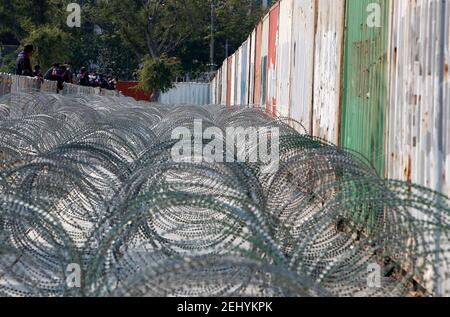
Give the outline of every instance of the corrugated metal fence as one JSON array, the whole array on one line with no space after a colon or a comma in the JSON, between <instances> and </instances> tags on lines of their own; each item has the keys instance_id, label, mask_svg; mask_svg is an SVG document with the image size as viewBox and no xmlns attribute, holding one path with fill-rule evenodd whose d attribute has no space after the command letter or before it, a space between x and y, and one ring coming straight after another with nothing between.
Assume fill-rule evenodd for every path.
<instances>
[{"instance_id":1,"label":"corrugated metal fence","mask_svg":"<svg viewBox=\"0 0 450 317\"><path fill-rule=\"evenodd\" d=\"M280 0L260 22L250 36L251 46L248 39L239 50L225 61L216 78L215 87L220 87L220 95L215 91L213 102L230 106L237 104L261 107L274 116L289 117L296 128L299 122L308 133L362 154L370 161L380 176L415 183L450 196L450 0ZM250 95L246 98L235 99L235 87L253 87ZM249 76L241 76L242 72L235 72L235 60L240 60L239 65L253 65L248 71ZM242 58L249 59L243 63Z\"/></svg>"},{"instance_id":2,"label":"corrugated metal fence","mask_svg":"<svg viewBox=\"0 0 450 317\"><path fill-rule=\"evenodd\" d=\"M449 75L450 53L450 0L282 0L275 4L238 51L225 61L214 81L213 103L228 105L253 105L265 109L268 113L297 121L311 134L347 148L360 152L368 158L381 176L413 182L450 195L450 82Z\"/></svg>"},{"instance_id":3,"label":"corrugated metal fence","mask_svg":"<svg viewBox=\"0 0 450 317\"><path fill-rule=\"evenodd\" d=\"M52 93L57 93L57 83L53 81L42 80L34 78L22 76L13 75L5 73L0 73L0 96L10 93L25 91L40 91ZM117 91L103 89L69 84L66 83L61 94L65 95L74 94L93 94L112 97L118 95Z\"/></svg>"},{"instance_id":4,"label":"corrugated metal fence","mask_svg":"<svg viewBox=\"0 0 450 317\"><path fill-rule=\"evenodd\" d=\"M10 93L25 91L40 90L48 92L56 92L56 82L45 81L43 82L40 80L33 78L21 76L13 75L5 73L0 73L0 96Z\"/></svg>"},{"instance_id":5,"label":"corrugated metal fence","mask_svg":"<svg viewBox=\"0 0 450 317\"><path fill-rule=\"evenodd\" d=\"M213 83L196 83L192 82L180 83L176 83L174 88L165 93L161 94L159 97L158 102L165 105L206 105L211 104L212 95L211 91L211 87L214 87L214 80ZM214 100L217 100L217 94L221 93L220 89L214 92Z\"/></svg>"},{"instance_id":6,"label":"corrugated metal fence","mask_svg":"<svg viewBox=\"0 0 450 317\"><path fill-rule=\"evenodd\" d=\"M419 0L414 2L404 1L394 1L392 11L393 16L392 37L390 55L390 87L391 91L388 110L389 124L387 131L387 173L389 177L411 181L443 192L450 196L450 90L449 72L450 52L450 1L433 1Z\"/></svg>"}]
</instances>

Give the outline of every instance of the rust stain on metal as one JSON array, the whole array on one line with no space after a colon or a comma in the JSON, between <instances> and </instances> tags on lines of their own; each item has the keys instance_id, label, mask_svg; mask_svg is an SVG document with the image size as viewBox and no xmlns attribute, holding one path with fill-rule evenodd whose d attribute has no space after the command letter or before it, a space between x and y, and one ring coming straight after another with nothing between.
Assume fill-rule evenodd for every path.
<instances>
[{"instance_id":1,"label":"rust stain on metal","mask_svg":"<svg viewBox=\"0 0 450 317\"><path fill-rule=\"evenodd\" d=\"M398 61L398 51L397 47L394 48L393 59L393 65L396 66Z\"/></svg>"},{"instance_id":2,"label":"rust stain on metal","mask_svg":"<svg viewBox=\"0 0 450 317\"><path fill-rule=\"evenodd\" d=\"M406 180L409 182L412 180L412 159L410 155L408 155L406 167L404 171L404 175Z\"/></svg>"}]
</instances>

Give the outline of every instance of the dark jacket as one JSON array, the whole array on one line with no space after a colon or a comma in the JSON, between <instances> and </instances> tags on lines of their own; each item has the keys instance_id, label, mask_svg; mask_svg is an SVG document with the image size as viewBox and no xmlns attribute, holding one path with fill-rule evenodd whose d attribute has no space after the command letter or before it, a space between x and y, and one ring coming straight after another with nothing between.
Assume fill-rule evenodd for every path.
<instances>
[{"instance_id":1,"label":"dark jacket","mask_svg":"<svg viewBox=\"0 0 450 317\"><path fill-rule=\"evenodd\" d=\"M23 51L18 55L16 62L16 73L17 75L28 76L32 77L33 75L33 71L30 58L29 58L28 54Z\"/></svg>"},{"instance_id":2,"label":"dark jacket","mask_svg":"<svg viewBox=\"0 0 450 317\"><path fill-rule=\"evenodd\" d=\"M51 77L53 73L54 69L54 67L51 67L51 69L50 67L44 75L44 79L49 80L51 80Z\"/></svg>"},{"instance_id":3,"label":"dark jacket","mask_svg":"<svg viewBox=\"0 0 450 317\"><path fill-rule=\"evenodd\" d=\"M78 84L82 86L90 86L89 75L86 73L87 74L83 74L80 79Z\"/></svg>"},{"instance_id":4,"label":"dark jacket","mask_svg":"<svg viewBox=\"0 0 450 317\"><path fill-rule=\"evenodd\" d=\"M73 76L71 70L68 69L68 71L67 69L64 75L64 81L67 83L73 83L73 79L72 78Z\"/></svg>"},{"instance_id":5,"label":"dark jacket","mask_svg":"<svg viewBox=\"0 0 450 317\"><path fill-rule=\"evenodd\" d=\"M65 80L64 78L64 74L62 74L60 73L60 69L57 67L50 67L52 68L48 69L44 76L44 79L51 81L56 81L58 90L63 90Z\"/></svg>"}]
</instances>

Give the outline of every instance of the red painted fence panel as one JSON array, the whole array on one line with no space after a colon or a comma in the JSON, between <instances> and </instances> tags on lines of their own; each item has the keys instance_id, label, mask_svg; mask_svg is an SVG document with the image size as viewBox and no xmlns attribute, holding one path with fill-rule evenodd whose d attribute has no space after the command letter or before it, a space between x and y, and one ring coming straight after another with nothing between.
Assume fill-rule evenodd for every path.
<instances>
[{"instance_id":1,"label":"red painted fence panel","mask_svg":"<svg viewBox=\"0 0 450 317\"><path fill-rule=\"evenodd\" d=\"M135 81L119 81L117 84L117 90L122 94L125 96L131 97L139 101L150 101L152 96L152 94L148 92L141 90L142 89L132 88L139 84L139 82Z\"/></svg>"},{"instance_id":2,"label":"red painted fence panel","mask_svg":"<svg viewBox=\"0 0 450 317\"><path fill-rule=\"evenodd\" d=\"M276 95L277 79L276 64L277 56L278 34L279 23L280 5L278 2L270 11L269 20L269 42L267 80L267 95L266 110L268 113L272 113L272 115L276 116L277 110L277 100Z\"/></svg>"}]
</instances>

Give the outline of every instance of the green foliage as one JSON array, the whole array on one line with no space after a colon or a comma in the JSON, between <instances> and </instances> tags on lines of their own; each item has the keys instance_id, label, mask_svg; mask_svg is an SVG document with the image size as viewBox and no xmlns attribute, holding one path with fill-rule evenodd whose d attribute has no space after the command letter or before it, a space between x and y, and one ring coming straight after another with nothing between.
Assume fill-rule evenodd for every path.
<instances>
[{"instance_id":1,"label":"green foliage","mask_svg":"<svg viewBox=\"0 0 450 317\"><path fill-rule=\"evenodd\" d=\"M26 1L16 0L2 0L0 4L0 37L6 34L8 38L12 36L16 40L13 42L18 42L22 45L28 43L35 45L35 53L32 59L33 64L39 64L44 68L52 64L53 62L62 61L71 57L71 47L72 40L69 33L64 29L66 12L64 11L66 1L58 0L30 0ZM13 70L17 53L5 57L4 61L7 65L3 67L8 69L10 72ZM10 43L1 43L4 44L12 44Z\"/></svg>"},{"instance_id":2,"label":"green foliage","mask_svg":"<svg viewBox=\"0 0 450 317\"><path fill-rule=\"evenodd\" d=\"M100 68L105 72L112 75L117 76L123 79L136 79L134 74L139 66L139 62L127 45L122 42L119 35L115 33L105 33L98 37L99 49L97 62Z\"/></svg>"},{"instance_id":3,"label":"green foliage","mask_svg":"<svg viewBox=\"0 0 450 317\"><path fill-rule=\"evenodd\" d=\"M31 31L28 37L23 41L27 43L32 43L35 47L35 52L33 56L33 60L40 64L43 69L48 68L54 62L63 62L72 58L71 39L68 34L53 26L45 26Z\"/></svg>"},{"instance_id":4,"label":"green foliage","mask_svg":"<svg viewBox=\"0 0 450 317\"><path fill-rule=\"evenodd\" d=\"M248 37L263 15L264 11L259 0L217 0L217 6L216 13L217 17L216 38L217 55L216 53L217 62L222 62L225 58L225 48L227 42L229 55L240 47L240 46Z\"/></svg>"},{"instance_id":5,"label":"green foliage","mask_svg":"<svg viewBox=\"0 0 450 317\"><path fill-rule=\"evenodd\" d=\"M2 51L2 58L1 62L2 66L0 66L0 72L10 73L14 73L15 72L16 64L16 58L20 50L18 47L11 46L6 49L3 46Z\"/></svg>"},{"instance_id":6,"label":"green foliage","mask_svg":"<svg viewBox=\"0 0 450 317\"><path fill-rule=\"evenodd\" d=\"M208 1L204 0L156 0L148 1L126 0L111 0L111 1L99 3L99 17L97 22L104 30L118 30L123 41L131 48L138 58L142 58L147 55L157 58L165 54L169 54L183 45L193 37L197 37L199 32L205 27L205 19L207 19L209 10Z\"/></svg>"},{"instance_id":7,"label":"green foliage","mask_svg":"<svg viewBox=\"0 0 450 317\"><path fill-rule=\"evenodd\" d=\"M17 41L23 42L26 37L28 37L30 32L46 25L50 25L55 26L61 29L64 26L66 13L64 9L68 2L63 0L2 0L0 3L0 33L7 32L13 34Z\"/></svg>"},{"instance_id":8,"label":"green foliage","mask_svg":"<svg viewBox=\"0 0 450 317\"><path fill-rule=\"evenodd\" d=\"M102 71L125 80L133 80L137 79L136 73L139 67L141 61L141 57L137 57L129 43L123 40L123 35L121 29L111 22L112 18L108 13L110 8L101 3L97 4L92 3L88 5L83 6L83 17L82 22L84 26L80 31L80 37L83 36L84 40L78 44L75 56L75 60L74 64L79 67L83 66L82 63L96 64L99 68ZM96 25L97 27L97 32L93 31Z\"/></svg>"},{"instance_id":9,"label":"green foliage","mask_svg":"<svg viewBox=\"0 0 450 317\"><path fill-rule=\"evenodd\" d=\"M148 1L126 0L112 0L99 5L99 17L96 22L107 32L117 32L136 57L141 60L145 54L157 58L164 54L177 57L182 63L184 71L194 74L206 71L209 60L209 44L211 31L210 14L210 8L211 0L158 0ZM230 53L237 49L246 38L263 14L260 0L214 0L216 9L216 21L215 32L216 46L215 61L219 64L225 57L225 46L228 41Z\"/></svg>"},{"instance_id":10,"label":"green foliage","mask_svg":"<svg viewBox=\"0 0 450 317\"><path fill-rule=\"evenodd\" d=\"M250 33L264 13L260 0L214 0L215 6L215 55L214 59L216 64L220 64L226 57L226 46L228 42L228 53L230 54L236 50L246 40ZM209 48L211 32L210 13L210 0L203 0L205 5L203 9L207 15L204 15L193 24L196 30L186 43L178 48L173 54L181 60L185 71L191 73L191 77L195 77L196 74L207 71L209 67L205 66L210 63Z\"/></svg>"},{"instance_id":11,"label":"green foliage","mask_svg":"<svg viewBox=\"0 0 450 317\"><path fill-rule=\"evenodd\" d=\"M181 69L179 61L175 58L171 58L164 56L157 58L153 58L149 56L145 56L142 66L139 72L139 77L140 83L138 87L146 91L151 92L163 93L169 90L173 87L173 82L176 77L180 75Z\"/></svg>"},{"instance_id":12,"label":"green foliage","mask_svg":"<svg viewBox=\"0 0 450 317\"><path fill-rule=\"evenodd\" d=\"M211 30L210 17L211 0L114 0L102 1L92 0L74 1L82 4L82 28L69 28L66 24L67 13L65 9L68 3L73 1L64 0L0 0L0 45L15 45L29 42L35 45L38 50L34 57L33 63L40 63L44 68L54 62L59 62L70 59L76 68L93 65L100 71L126 79L134 79L147 55L158 61L173 57L180 61L179 67L193 78L208 70L209 58L209 46ZM213 0L216 8L215 43L215 63L220 64L225 57L225 42L229 45L230 54L244 41L263 14L260 0ZM8 70L14 63L17 53L5 57L3 62ZM165 73L156 76L165 79Z\"/></svg>"},{"instance_id":13,"label":"green foliage","mask_svg":"<svg viewBox=\"0 0 450 317\"><path fill-rule=\"evenodd\" d=\"M5 59L7 62L5 65L1 66L0 67L0 72L9 73L14 73L15 71L15 66L16 68L15 61L15 57L9 56L5 57Z\"/></svg>"}]
</instances>

